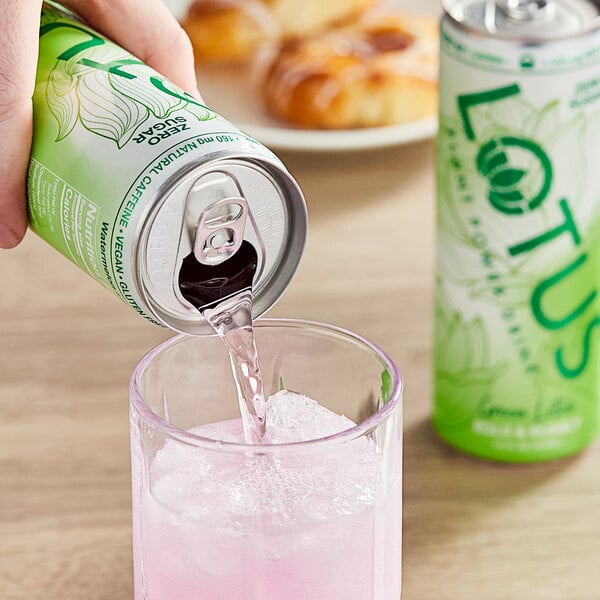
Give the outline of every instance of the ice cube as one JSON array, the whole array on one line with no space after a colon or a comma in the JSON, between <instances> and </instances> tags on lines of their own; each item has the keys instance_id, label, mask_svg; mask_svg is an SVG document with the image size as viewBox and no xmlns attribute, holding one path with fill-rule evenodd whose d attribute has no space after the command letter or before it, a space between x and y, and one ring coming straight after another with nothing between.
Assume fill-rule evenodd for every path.
<instances>
[{"instance_id":1,"label":"ice cube","mask_svg":"<svg viewBox=\"0 0 600 600\"><path fill-rule=\"evenodd\" d=\"M312 440L330 436L355 426L354 422L345 416L334 413L314 400L304 395L286 390L282 390L269 397L266 406L267 429L273 444Z\"/></svg>"},{"instance_id":2,"label":"ice cube","mask_svg":"<svg viewBox=\"0 0 600 600\"><path fill-rule=\"evenodd\" d=\"M151 469L151 493L161 505L188 523L211 521L211 526L228 529L232 526L239 534L261 528L266 533L275 534L286 532L308 530L332 518L360 512L373 504L379 459L377 450L371 440L361 437L321 449L309 447L282 453L246 453L215 449L194 448L169 440L156 454ZM269 442L275 444L306 441L333 435L356 425L352 420L329 410L310 398L300 394L283 390L270 397L266 404ZM192 432L216 440L243 443L241 419L193 427Z\"/></svg>"}]
</instances>

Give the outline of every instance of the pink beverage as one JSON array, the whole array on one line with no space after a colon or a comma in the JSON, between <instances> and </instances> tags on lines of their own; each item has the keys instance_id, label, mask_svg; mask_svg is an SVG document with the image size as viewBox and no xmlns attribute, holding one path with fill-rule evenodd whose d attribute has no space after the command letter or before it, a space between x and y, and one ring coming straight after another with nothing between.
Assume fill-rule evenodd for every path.
<instances>
[{"instance_id":1,"label":"pink beverage","mask_svg":"<svg viewBox=\"0 0 600 600\"><path fill-rule=\"evenodd\" d=\"M227 352L219 338L174 338L151 352L139 365L132 378L132 449L135 600L399 600L401 576L401 386L397 368L384 353L362 338L329 326L296 321L260 320L254 325L266 392L266 441L259 445L246 443ZM318 396L324 406L299 394L276 390L282 385Z\"/></svg>"},{"instance_id":2,"label":"pink beverage","mask_svg":"<svg viewBox=\"0 0 600 600\"><path fill-rule=\"evenodd\" d=\"M383 486L378 486L379 455L367 438L359 438L332 454L315 469L312 453L289 460L265 456L252 458L244 455L198 459L194 449L167 443L156 455L150 467L151 484L142 501L143 514L137 516L142 521L144 595L137 595L140 600L194 600L200 597L215 600L338 598L348 600L374 598L397 600L397 596L385 595L385 589L396 589L399 570L398 538L391 539L385 527L402 499L392 495L386 499ZM355 425L350 420L332 413L314 403L305 407L291 406L294 395L279 391L282 414L267 414L271 438L298 441L298 430L290 430L290 423L296 423L315 434L328 435ZM245 442L241 420L231 420L194 429L194 433L215 439L239 443ZM382 571L382 590L373 589L373 571Z\"/></svg>"}]
</instances>

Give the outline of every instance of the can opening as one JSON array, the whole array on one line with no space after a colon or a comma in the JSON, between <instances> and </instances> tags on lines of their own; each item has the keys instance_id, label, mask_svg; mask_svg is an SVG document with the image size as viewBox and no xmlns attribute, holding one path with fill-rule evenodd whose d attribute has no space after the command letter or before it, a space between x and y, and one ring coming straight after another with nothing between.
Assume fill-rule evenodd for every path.
<instances>
[{"instance_id":1,"label":"can opening","mask_svg":"<svg viewBox=\"0 0 600 600\"><path fill-rule=\"evenodd\" d=\"M219 157L185 168L168 181L144 223L135 257L140 295L153 319L178 331L194 335L210 334L213 330L206 318L206 310L246 290L252 294L252 312L255 317L261 315L276 301L287 286L297 266L306 235L306 208L300 191L287 173L276 163L249 160L245 157L228 156Z\"/></svg>"},{"instance_id":2,"label":"can opening","mask_svg":"<svg viewBox=\"0 0 600 600\"><path fill-rule=\"evenodd\" d=\"M236 253L225 261L213 265L200 263L193 251L183 260L178 279L179 288L183 297L195 307L201 311L220 302L225 299L246 289L251 289L258 263L258 255L256 250L250 242L243 240Z\"/></svg>"},{"instance_id":3,"label":"can opening","mask_svg":"<svg viewBox=\"0 0 600 600\"><path fill-rule=\"evenodd\" d=\"M244 290L251 291L254 278L257 272L259 261L258 250L245 238L247 221L256 229L247 201L242 195L239 184L230 174L214 173L199 179L194 186L193 192L188 197L188 235L193 240L192 252L183 258L178 276L178 286L183 298L200 311ZM198 216L194 216L193 200L199 193L206 197L218 198L203 208ZM260 242L260 232L254 231Z\"/></svg>"}]
</instances>

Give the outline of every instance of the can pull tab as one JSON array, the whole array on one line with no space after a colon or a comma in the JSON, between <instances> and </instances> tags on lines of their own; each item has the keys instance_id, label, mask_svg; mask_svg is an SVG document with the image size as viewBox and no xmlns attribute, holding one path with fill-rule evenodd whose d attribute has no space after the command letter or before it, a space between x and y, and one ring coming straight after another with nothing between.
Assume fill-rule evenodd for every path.
<instances>
[{"instance_id":1,"label":"can pull tab","mask_svg":"<svg viewBox=\"0 0 600 600\"><path fill-rule=\"evenodd\" d=\"M196 228L193 249L194 256L199 263L205 265L216 265L220 264L235 254L239 249L244 239L244 233L249 212L247 201L241 197L226 197L214 202L200 214Z\"/></svg>"},{"instance_id":2,"label":"can pull tab","mask_svg":"<svg viewBox=\"0 0 600 600\"><path fill-rule=\"evenodd\" d=\"M530 21L544 17L555 8L554 4L554 0L497 0L497 4L502 11L511 19L518 21Z\"/></svg>"}]
</instances>

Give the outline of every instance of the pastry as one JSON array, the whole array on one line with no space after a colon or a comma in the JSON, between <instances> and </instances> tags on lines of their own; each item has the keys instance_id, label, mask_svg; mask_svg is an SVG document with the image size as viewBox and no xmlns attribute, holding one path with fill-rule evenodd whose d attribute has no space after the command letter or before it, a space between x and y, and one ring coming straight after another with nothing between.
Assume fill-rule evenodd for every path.
<instances>
[{"instance_id":1,"label":"pastry","mask_svg":"<svg viewBox=\"0 0 600 600\"><path fill-rule=\"evenodd\" d=\"M193 45L195 57L198 62L211 61L223 61L240 62L249 58L262 43L279 37L279 28L273 16L264 3L259 0L195 0L191 5L187 15L182 24Z\"/></svg>"},{"instance_id":2,"label":"pastry","mask_svg":"<svg viewBox=\"0 0 600 600\"><path fill-rule=\"evenodd\" d=\"M317 31L338 21L350 17L373 3L373 0L194 0L182 25L190 37L198 61L244 62L252 58L255 52L265 43L279 40L290 35L301 35Z\"/></svg>"},{"instance_id":3,"label":"pastry","mask_svg":"<svg viewBox=\"0 0 600 600\"><path fill-rule=\"evenodd\" d=\"M437 103L437 23L433 18L395 9L376 8L367 10L356 19L342 26L317 34L285 40L266 69L262 89L267 109L273 116L300 127L337 129L381 126L412 121L435 113Z\"/></svg>"}]
</instances>

